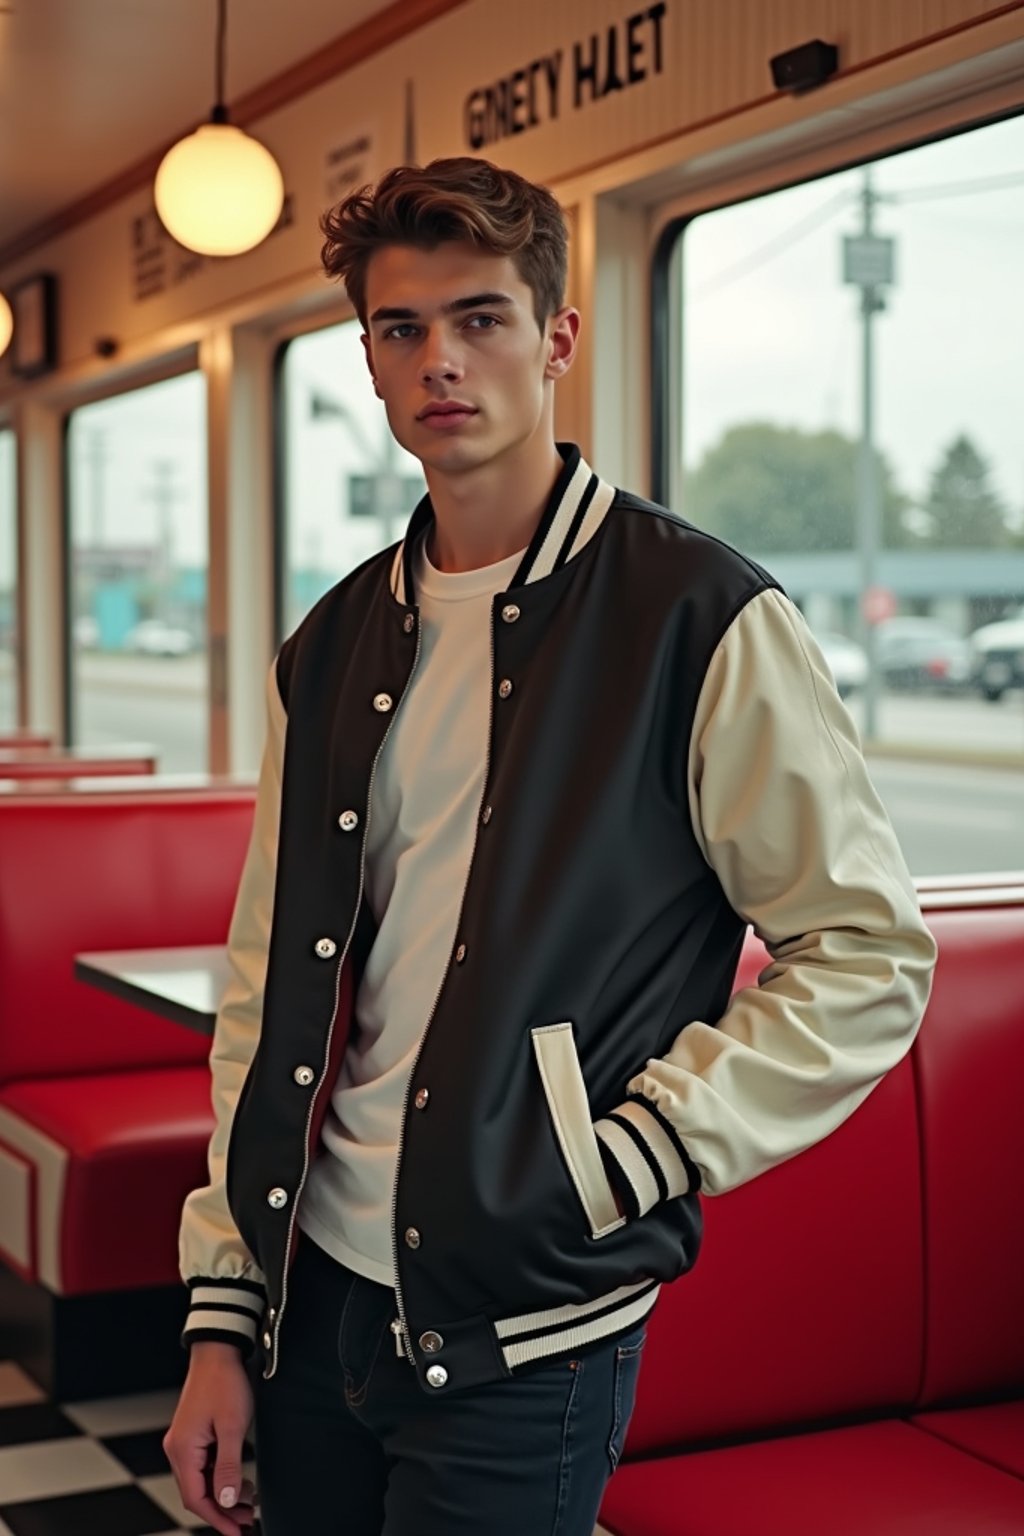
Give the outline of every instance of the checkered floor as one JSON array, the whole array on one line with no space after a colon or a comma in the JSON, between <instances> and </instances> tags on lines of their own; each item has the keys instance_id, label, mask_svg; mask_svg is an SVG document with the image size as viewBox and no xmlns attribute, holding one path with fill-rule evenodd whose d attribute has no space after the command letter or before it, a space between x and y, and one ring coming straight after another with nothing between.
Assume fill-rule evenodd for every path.
<instances>
[{"instance_id":1,"label":"checkered floor","mask_svg":"<svg viewBox=\"0 0 1024 1536\"><path fill-rule=\"evenodd\" d=\"M182 1509L160 1443L172 1416L176 1393L164 1392L54 1406L39 1387L13 1363L0 1362L0 1536L191 1536L211 1530Z\"/></svg>"}]
</instances>

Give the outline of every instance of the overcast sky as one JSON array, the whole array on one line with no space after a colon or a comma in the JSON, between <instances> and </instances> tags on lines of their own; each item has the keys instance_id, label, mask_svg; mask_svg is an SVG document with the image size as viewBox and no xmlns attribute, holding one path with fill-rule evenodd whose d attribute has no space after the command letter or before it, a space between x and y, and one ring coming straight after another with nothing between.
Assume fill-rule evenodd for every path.
<instances>
[{"instance_id":1,"label":"overcast sky","mask_svg":"<svg viewBox=\"0 0 1024 1536\"><path fill-rule=\"evenodd\" d=\"M896 239L896 277L887 310L876 320L875 438L889 457L902 489L919 501L926 493L929 474L953 436L966 431L992 464L994 488L1013 509L1024 509L1024 117L881 161L874 171L875 189L887 199L876 210L875 231ZM691 467L732 423L757 419L810 429L834 426L854 437L860 433L860 325L857 290L841 283L841 235L859 230L862 172L855 171L698 217L683 235L685 306L684 388L685 462ZM72 513L76 539L118 545L152 544L157 536L161 482L170 486L176 560L191 564L205 559L204 394L198 374L82 409L72 419ZM289 350L286 368L290 541L294 560L339 573L376 547L377 529L346 517L347 476L381 461L385 428L382 408L371 392L354 323L298 339ZM0 585L11 581L10 543L3 526L11 479L0 436ZM312 420L308 404L314 391L341 401L351 418Z\"/></svg>"},{"instance_id":2,"label":"overcast sky","mask_svg":"<svg viewBox=\"0 0 1024 1536\"><path fill-rule=\"evenodd\" d=\"M873 170L873 189L886 199L875 210L875 232L895 239L895 278L886 309L874 322L876 365L874 395L875 435L908 495L923 499L931 472L951 438L965 431L992 466L994 487L1012 508L1024 510L1024 118L1017 118L880 161ZM683 235L685 312L684 383L685 463L692 467L730 422L758 419L809 429L833 426L856 438L861 430L862 329L857 288L841 283L841 236L861 230L864 174L859 169L696 218Z\"/></svg>"}]
</instances>

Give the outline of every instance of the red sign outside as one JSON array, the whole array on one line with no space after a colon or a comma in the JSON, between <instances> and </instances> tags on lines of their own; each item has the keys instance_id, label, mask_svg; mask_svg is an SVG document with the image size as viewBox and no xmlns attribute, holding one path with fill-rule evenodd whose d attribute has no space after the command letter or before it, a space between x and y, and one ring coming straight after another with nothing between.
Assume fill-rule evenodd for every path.
<instances>
[{"instance_id":1,"label":"red sign outside","mask_svg":"<svg viewBox=\"0 0 1024 1536\"><path fill-rule=\"evenodd\" d=\"M897 600L891 589L879 586L868 587L862 594L861 601L862 612L867 623L873 626L893 617L897 610Z\"/></svg>"}]
</instances>

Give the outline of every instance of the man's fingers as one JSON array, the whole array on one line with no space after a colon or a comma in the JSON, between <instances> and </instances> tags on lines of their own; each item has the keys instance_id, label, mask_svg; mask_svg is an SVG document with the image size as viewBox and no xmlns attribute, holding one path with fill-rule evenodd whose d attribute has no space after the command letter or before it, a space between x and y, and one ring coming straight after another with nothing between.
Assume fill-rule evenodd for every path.
<instances>
[{"instance_id":1,"label":"man's fingers","mask_svg":"<svg viewBox=\"0 0 1024 1536\"><path fill-rule=\"evenodd\" d=\"M212 1475L209 1464L209 1444L196 1442L183 1446L168 1435L164 1441L164 1450L173 1471L184 1508L190 1513L198 1516L221 1536L240 1536L240 1532L253 1521L251 1511L243 1504L235 1516L224 1508L219 1508L211 1494ZM240 1477L235 1486L240 1486Z\"/></svg>"},{"instance_id":2,"label":"man's fingers","mask_svg":"<svg viewBox=\"0 0 1024 1536\"><path fill-rule=\"evenodd\" d=\"M207 1445L195 1442L185 1445L174 1439L170 1430L163 1440L163 1448L174 1474L183 1503L190 1512L198 1513L197 1505L207 1497L206 1467L207 1463Z\"/></svg>"}]
</instances>

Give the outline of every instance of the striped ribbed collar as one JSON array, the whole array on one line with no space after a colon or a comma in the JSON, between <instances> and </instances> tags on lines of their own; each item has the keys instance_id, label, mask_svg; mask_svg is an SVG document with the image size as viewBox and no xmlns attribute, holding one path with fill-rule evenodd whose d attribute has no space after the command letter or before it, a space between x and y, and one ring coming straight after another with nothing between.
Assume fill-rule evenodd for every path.
<instances>
[{"instance_id":1,"label":"striped ribbed collar","mask_svg":"<svg viewBox=\"0 0 1024 1536\"><path fill-rule=\"evenodd\" d=\"M539 581L575 558L601 527L614 499L614 488L600 479L585 461L576 445L559 443L557 447L564 464L533 537L509 589ZM397 600L405 604L415 604L414 553L419 537L428 530L435 517L429 497L424 497L414 510L403 542L399 545L391 571L391 591Z\"/></svg>"}]
</instances>

